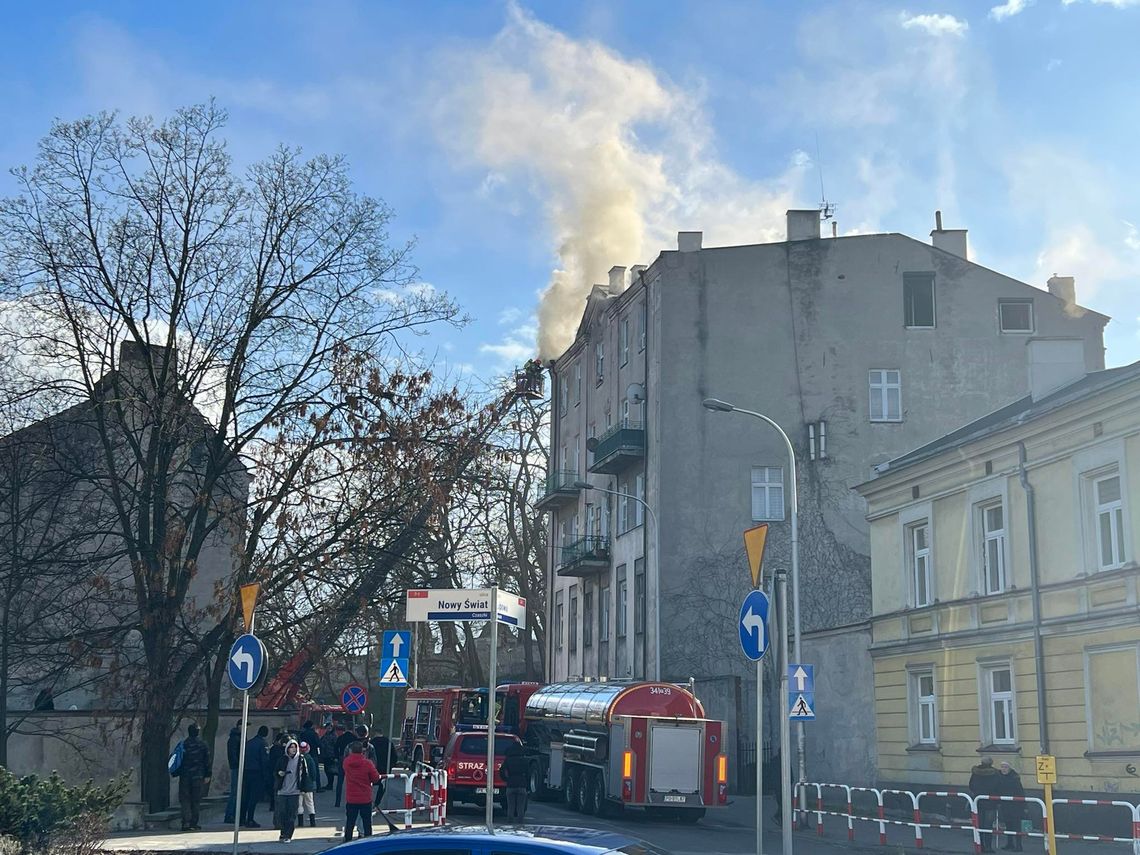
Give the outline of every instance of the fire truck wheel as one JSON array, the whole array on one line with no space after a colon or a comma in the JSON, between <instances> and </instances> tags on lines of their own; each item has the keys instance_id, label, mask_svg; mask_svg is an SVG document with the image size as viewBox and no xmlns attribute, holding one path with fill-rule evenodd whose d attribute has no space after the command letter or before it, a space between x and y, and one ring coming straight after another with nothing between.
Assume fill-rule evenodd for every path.
<instances>
[{"instance_id":1,"label":"fire truck wheel","mask_svg":"<svg viewBox=\"0 0 1140 855\"><path fill-rule=\"evenodd\" d=\"M579 778L577 810L582 814L589 815L593 814L593 793L595 789L595 773L591 770L584 770Z\"/></svg>"},{"instance_id":2,"label":"fire truck wheel","mask_svg":"<svg viewBox=\"0 0 1140 855\"><path fill-rule=\"evenodd\" d=\"M601 772L596 771L591 774L590 796L591 806L589 813L593 815L600 816L604 814L606 806L605 789L604 780Z\"/></svg>"},{"instance_id":3,"label":"fire truck wheel","mask_svg":"<svg viewBox=\"0 0 1140 855\"><path fill-rule=\"evenodd\" d=\"M538 763L530 763L528 769L528 788L530 797L539 800L546 798L546 789L543 783L540 772L540 768Z\"/></svg>"},{"instance_id":4,"label":"fire truck wheel","mask_svg":"<svg viewBox=\"0 0 1140 855\"><path fill-rule=\"evenodd\" d=\"M576 770L570 769L565 772L565 777L563 783L563 792L565 805L573 809L577 809L579 782L579 776Z\"/></svg>"}]
</instances>

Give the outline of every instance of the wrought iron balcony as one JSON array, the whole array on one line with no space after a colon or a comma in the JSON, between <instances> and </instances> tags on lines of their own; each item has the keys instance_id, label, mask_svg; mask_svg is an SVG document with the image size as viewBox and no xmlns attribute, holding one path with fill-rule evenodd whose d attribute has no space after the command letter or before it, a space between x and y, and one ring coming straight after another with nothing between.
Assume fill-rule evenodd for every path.
<instances>
[{"instance_id":1,"label":"wrought iron balcony","mask_svg":"<svg viewBox=\"0 0 1140 855\"><path fill-rule=\"evenodd\" d=\"M610 563L610 545L608 537L598 536L587 536L562 547L558 575L576 577L588 576L608 568Z\"/></svg>"},{"instance_id":2,"label":"wrought iron balcony","mask_svg":"<svg viewBox=\"0 0 1140 855\"><path fill-rule=\"evenodd\" d=\"M615 474L642 460L645 455L645 430L641 424L626 420L612 427L600 437L594 450L594 457L588 471L599 474Z\"/></svg>"},{"instance_id":3,"label":"wrought iron balcony","mask_svg":"<svg viewBox=\"0 0 1140 855\"><path fill-rule=\"evenodd\" d=\"M534 506L539 510L552 510L576 501L581 490L573 485L582 477L577 472L569 470L551 470L547 475L544 492Z\"/></svg>"}]
</instances>

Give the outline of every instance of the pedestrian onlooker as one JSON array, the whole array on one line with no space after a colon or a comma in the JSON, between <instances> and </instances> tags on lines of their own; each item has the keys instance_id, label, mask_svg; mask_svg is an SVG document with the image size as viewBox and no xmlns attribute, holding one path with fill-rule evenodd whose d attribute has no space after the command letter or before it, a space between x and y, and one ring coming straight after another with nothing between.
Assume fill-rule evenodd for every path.
<instances>
[{"instance_id":1,"label":"pedestrian onlooker","mask_svg":"<svg viewBox=\"0 0 1140 855\"><path fill-rule=\"evenodd\" d=\"M320 740L318 760L324 766L326 785L324 789L332 791L335 787L334 779L338 776L338 765L336 741L337 735L333 727L329 725L325 727L325 732Z\"/></svg>"},{"instance_id":2,"label":"pedestrian onlooker","mask_svg":"<svg viewBox=\"0 0 1140 855\"><path fill-rule=\"evenodd\" d=\"M399 761L395 747L390 739L383 734L377 734L370 740L376 760L377 770L384 774L389 774Z\"/></svg>"},{"instance_id":3,"label":"pedestrian onlooker","mask_svg":"<svg viewBox=\"0 0 1140 855\"><path fill-rule=\"evenodd\" d=\"M254 736L248 740L246 746L246 757L243 780L241 825L247 828L257 828L262 827L255 820L254 815L257 804L264 798L269 798L272 802L272 790L266 790L265 782L270 775L267 771L268 763L268 749L267 740L269 733L269 727L262 725Z\"/></svg>"},{"instance_id":4,"label":"pedestrian onlooker","mask_svg":"<svg viewBox=\"0 0 1140 855\"><path fill-rule=\"evenodd\" d=\"M318 789L319 777L317 758L313 755L310 744L302 740L300 747L302 762L306 764L307 773L301 784L301 792L297 818L297 826L304 826L304 816L308 814L310 827L316 827L315 798L315 793Z\"/></svg>"},{"instance_id":5,"label":"pedestrian onlooker","mask_svg":"<svg viewBox=\"0 0 1140 855\"><path fill-rule=\"evenodd\" d=\"M373 808L372 787L379 782L380 777L375 765L364 757L364 745L360 742L354 740L350 745L343 764L346 815L344 829L344 842L352 841L355 824L359 818L363 825L362 837L369 837L372 833L371 817Z\"/></svg>"},{"instance_id":6,"label":"pedestrian onlooker","mask_svg":"<svg viewBox=\"0 0 1140 855\"><path fill-rule=\"evenodd\" d=\"M317 788L320 789L320 776L319 772L320 750L319 742L320 738L315 728L313 720L310 718L304 722L298 735L298 741L302 743L307 743L314 760L318 763L318 769L315 778Z\"/></svg>"},{"instance_id":7,"label":"pedestrian onlooker","mask_svg":"<svg viewBox=\"0 0 1140 855\"><path fill-rule=\"evenodd\" d=\"M288 739L284 751L274 768L276 803L276 812L275 825L281 832L278 842L290 842L295 830L300 798L308 778L308 768L300 753L300 745L294 740Z\"/></svg>"},{"instance_id":8,"label":"pedestrian onlooker","mask_svg":"<svg viewBox=\"0 0 1140 855\"><path fill-rule=\"evenodd\" d=\"M276 777L276 771L281 760L285 756L286 748L290 737L287 731L282 731L276 737L273 744L269 749L268 762L266 770L266 791L268 795L272 812L273 826L276 830L280 828L275 796L277 789L278 781Z\"/></svg>"},{"instance_id":9,"label":"pedestrian onlooker","mask_svg":"<svg viewBox=\"0 0 1140 855\"><path fill-rule=\"evenodd\" d=\"M224 818L225 824L231 824L235 822L236 797L239 785L238 774L240 760L241 738L241 722L237 721L233 726L228 734L226 750L227 754L227 761L230 772L230 788Z\"/></svg>"},{"instance_id":10,"label":"pedestrian onlooker","mask_svg":"<svg viewBox=\"0 0 1140 855\"><path fill-rule=\"evenodd\" d=\"M1000 819L1005 831L1006 841L1001 848L1008 851L1023 851L1021 823L1025 815L1026 806L1024 801L1001 801L999 807ZM999 766L998 787L998 795L1024 798L1025 792L1019 774L1004 760Z\"/></svg>"},{"instance_id":11,"label":"pedestrian onlooker","mask_svg":"<svg viewBox=\"0 0 1140 855\"><path fill-rule=\"evenodd\" d=\"M199 736L200 731L196 724L190 724L187 731L187 737L183 742L182 760L177 773L179 781L179 799L181 811L181 831L199 830L200 809L206 786L211 777L211 758L209 749Z\"/></svg>"},{"instance_id":12,"label":"pedestrian onlooker","mask_svg":"<svg viewBox=\"0 0 1140 855\"><path fill-rule=\"evenodd\" d=\"M508 823L523 824L527 807L530 770L525 751L521 743L513 741L507 748L500 770L501 775L506 784L507 818Z\"/></svg>"},{"instance_id":13,"label":"pedestrian onlooker","mask_svg":"<svg viewBox=\"0 0 1140 855\"><path fill-rule=\"evenodd\" d=\"M992 757L984 756L977 765L972 768L969 783L969 790L974 797L1000 795L999 773L993 766ZM982 798L977 800L977 808L982 851L994 852L994 828L997 811L997 803L991 798Z\"/></svg>"},{"instance_id":14,"label":"pedestrian onlooker","mask_svg":"<svg viewBox=\"0 0 1140 855\"><path fill-rule=\"evenodd\" d=\"M342 723L338 723L335 728L336 734L336 762L339 770L335 795L335 807L340 807L342 802L342 794L344 787L344 780L343 763L347 758L350 745L355 741L355 737Z\"/></svg>"}]
</instances>

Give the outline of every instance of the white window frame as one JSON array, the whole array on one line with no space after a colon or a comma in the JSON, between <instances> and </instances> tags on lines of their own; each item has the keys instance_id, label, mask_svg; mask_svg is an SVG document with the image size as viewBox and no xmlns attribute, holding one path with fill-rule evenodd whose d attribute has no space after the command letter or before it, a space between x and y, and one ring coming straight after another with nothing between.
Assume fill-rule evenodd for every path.
<instances>
[{"instance_id":1,"label":"white window frame","mask_svg":"<svg viewBox=\"0 0 1140 855\"><path fill-rule=\"evenodd\" d=\"M618 565L616 573L616 606L617 612L615 626L616 638L623 638L627 636L628 622L628 587L627 564Z\"/></svg>"},{"instance_id":2,"label":"white window frame","mask_svg":"<svg viewBox=\"0 0 1140 855\"><path fill-rule=\"evenodd\" d=\"M564 621L563 602L564 596L562 590L556 590L554 600L555 648L560 651L564 646Z\"/></svg>"},{"instance_id":3,"label":"white window frame","mask_svg":"<svg viewBox=\"0 0 1140 855\"><path fill-rule=\"evenodd\" d=\"M598 631L598 640L599 644L608 642L610 639L610 621L611 607L610 598L611 588L608 584L603 586L599 585L598 592L598 618L599 622Z\"/></svg>"},{"instance_id":4,"label":"white window frame","mask_svg":"<svg viewBox=\"0 0 1140 855\"><path fill-rule=\"evenodd\" d=\"M635 478L635 486L633 496L644 501L645 487L645 475L642 473L638 473ZM638 501L634 501L634 512L635 528L644 524L645 509L643 504Z\"/></svg>"},{"instance_id":5,"label":"white window frame","mask_svg":"<svg viewBox=\"0 0 1140 855\"><path fill-rule=\"evenodd\" d=\"M621 319L619 326L619 341L620 363L623 367L628 363L629 355L629 337L630 327L628 316Z\"/></svg>"},{"instance_id":6,"label":"white window frame","mask_svg":"<svg viewBox=\"0 0 1140 855\"><path fill-rule=\"evenodd\" d=\"M913 607L919 608L931 605L934 601L932 586L932 569L933 553L931 539L931 527L928 519L923 518L905 525L906 538L907 564L909 571L912 603ZM918 536L920 531L924 533L925 546L919 547Z\"/></svg>"},{"instance_id":7,"label":"white window frame","mask_svg":"<svg viewBox=\"0 0 1140 855\"><path fill-rule=\"evenodd\" d=\"M935 666L931 665L915 666L908 668L908 719L911 746L935 746L939 745L938 698ZM929 677L931 693L927 695L922 693L922 681ZM929 721L929 733L926 732L926 725Z\"/></svg>"},{"instance_id":8,"label":"white window frame","mask_svg":"<svg viewBox=\"0 0 1140 855\"><path fill-rule=\"evenodd\" d=\"M784 480L784 468L780 466L752 466L750 476L750 500L752 521L784 521L786 513L786 494ZM773 494L779 490L779 513L774 509ZM763 497L761 504L757 502L758 495Z\"/></svg>"},{"instance_id":9,"label":"white window frame","mask_svg":"<svg viewBox=\"0 0 1140 855\"><path fill-rule=\"evenodd\" d=\"M574 402L575 406L580 405L582 394L582 377L583 373L582 360L578 359L575 363L574 368L575 389L574 396Z\"/></svg>"},{"instance_id":10,"label":"white window frame","mask_svg":"<svg viewBox=\"0 0 1140 855\"><path fill-rule=\"evenodd\" d=\"M574 454L574 464L573 468L576 475L581 475L581 448L582 450L581 436L579 435L575 437Z\"/></svg>"},{"instance_id":11,"label":"white window frame","mask_svg":"<svg viewBox=\"0 0 1140 855\"><path fill-rule=\"evenodd\" d=\"M1035 331L1035 308L1033 299L1010 299L998 299L998 326L1000 334L1011 335L1032 335ZM1007 329L1004 324L1003 308L1008 305L1027 305L1029 309L1029 325L1028 329L1012 328Z\"/></svg>"},{"instance_id":12,"label":"white window frame","mask_svg":"<svg viewBox=\"0 0 1140 855\"><path fill-rule=\"evenodd\" d=\"M570 377L568 371L559 377L559 416L564 418L569 408L569 385Z\"/></svg>"},{"instance_id":13,"label":"white window frame","mask_svg":"<svg viewBox=\"0 0 1140 855\"><path fill-rule=\"evenodd\" d=\"M571 585L568 591L568 626L569 632L568 649L571 654L575 654L578 650L579 633L578 632L578 598L577 585Z\"/></svg>"},{"instance_id":14,"label":"white window frame","mask_svg":"<svg viewBox=\"0 0 1140 855\"><path fill-rule=\"evenodd\" d=\"M869 407L869 417L871 422L880 423L899 423L903 421L903 412L901 381L901 369L893 368L873 368L868 370ZM889 403L891 391L897 392L898 404L898 412L897 417L891 417ZM893 382L890 378L893 374L895 378Z\"/></svg>"},{"instance_id":15,"label":"white window frame","mask_svg":"<svg viewBox=\"0 0 1140 855\"><path fill-rule=\"evenodd\" d=\"M980 502L975 509L981 538L975 544L976 548L980 548L981 590L985 595L994 595L1006 592L1010 585L1008 557L1008 507L1003 498ZM996 543L996 548L993 553L998 563L998 586L991 587L991 568L989 562L991 555L990 543ZM987 527L988 513L996 508L1001 510L1002 526L992 530Z\"/></svg>"},{"instance_id":16,"label":"white window frame","mask_svg":"<svg viewBox=\"0 0 1140 855\"><path fill-rule=\"evenodd\" d=\"M1125 516L1123 480L1119 471L1109 471L1091 477L1092 500L1094 511L1094 518L1093 522L1097 536L1096 542L1098 569L1103 571L1117 569L1125 565L1128 561L1124 522ZM1119 496L1116 500L1102 503L1099 494L1099 485L1110 480L1116 480ZM1111 560L1105 564L1104 557L1105 553L1104 528L1102 520L1104 516L1108 516L1109 528L1109 541L1107 545L1111 554Z\"/></svg>"},{"instance_id":17,"label":"white window frame","mask_svg":"<svg viewBox=\"0 0 1140 855\"><path fill-rule=\"evenodd\" d=\"M1082 572L1089 575L1116 568L1102 567L1100 559L1100 543L1095 486L1095 480L1117 474L1120 478L1121 496L1123 501L1122 526L1121 532L1124 544L1123 567L1135 562L1130 515L1129 499L1131 494L1125 455L1124 439L1119 438L1104 441L1075 453L1072 458L1073 491L1078 500L1080 511L1078 516L1077 535L1081 539L1080 559Z\"/></svg>"},{"instance_id":18,"label":"white window frame","mask_svg":"<svg viewBox=\"0 0 1140 855\"><path fill-rule=\"evenodd\" d=\"M595 346L595 358L596 382L599 386L604 380L605 372L605 351L604 342L598 341Z\"/></svg>"},{"instance_id":19,"label":"white window frame","mask_svg":"<svg viewBox=\"0 0 1140 855\"><path fill-rule=\"evenodd\" d=\"M629 520L629 510L626 495L625 485L619 480L617 484L617 489L620 495L614 497L617 505L617 533L619 536L624 534L630 529Z\"/></svg>"},{"instance_id":20,"label":"white window frame","mask_svg":"<svg viewBox=\"0 0 1140 855\"><path fill-rule=\"evenodd\" d=\"M979 718L982 746L1014 746L1018 745L1016 694L1016 681L1012 660L979 662L978 682L979 694ZM1009 675L1009 689L997 692L993 691L993 675L1000 671L1007 671ZM1001 702L1004 709L1002 717L1006 727L1006 736L998 739L995 714L995 702Z\"/></svg>"},{"instance_id":21,"label":"white window frame","mask_svg":"<svg viewBox=\"0 0 1140 855\"><path fill-rule=\"evenodd\" d=\"M903 274L904 318L904 325L906 329L936 329L937 319L936 296L936 278L934 272L911 272ZM929 279L931 310L931 321L930 325L906 323L907 306L906 304L908 279L913 282L921 280L925 284L928 277Z\"/></svg>"}]
</instances>

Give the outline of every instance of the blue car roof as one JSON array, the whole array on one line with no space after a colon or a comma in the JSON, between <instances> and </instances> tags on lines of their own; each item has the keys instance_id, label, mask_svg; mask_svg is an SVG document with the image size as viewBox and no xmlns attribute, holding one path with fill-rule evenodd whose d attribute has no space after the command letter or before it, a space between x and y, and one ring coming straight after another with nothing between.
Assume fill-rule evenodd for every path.
<instances>
[{"instance_id":1,"label":"blue car roof","mask_svg":"<svg viewBox=\"0 0 1140 855\"><path fill-rule=\"evenodd\" d=\"M642 847L649 852L661 852L657 848L635 837L607 830L557 826L529 825L496 828L494 835L490 835L485 826L450 826L403 831L362 839L339 845L324 851L338 855L367 855L389 851L421 848L430 849L444 845L448 847L484 847L491 841L538 844L565 852L580 855L595 855L632 845Z\"/></svg>"}]
</instances>

